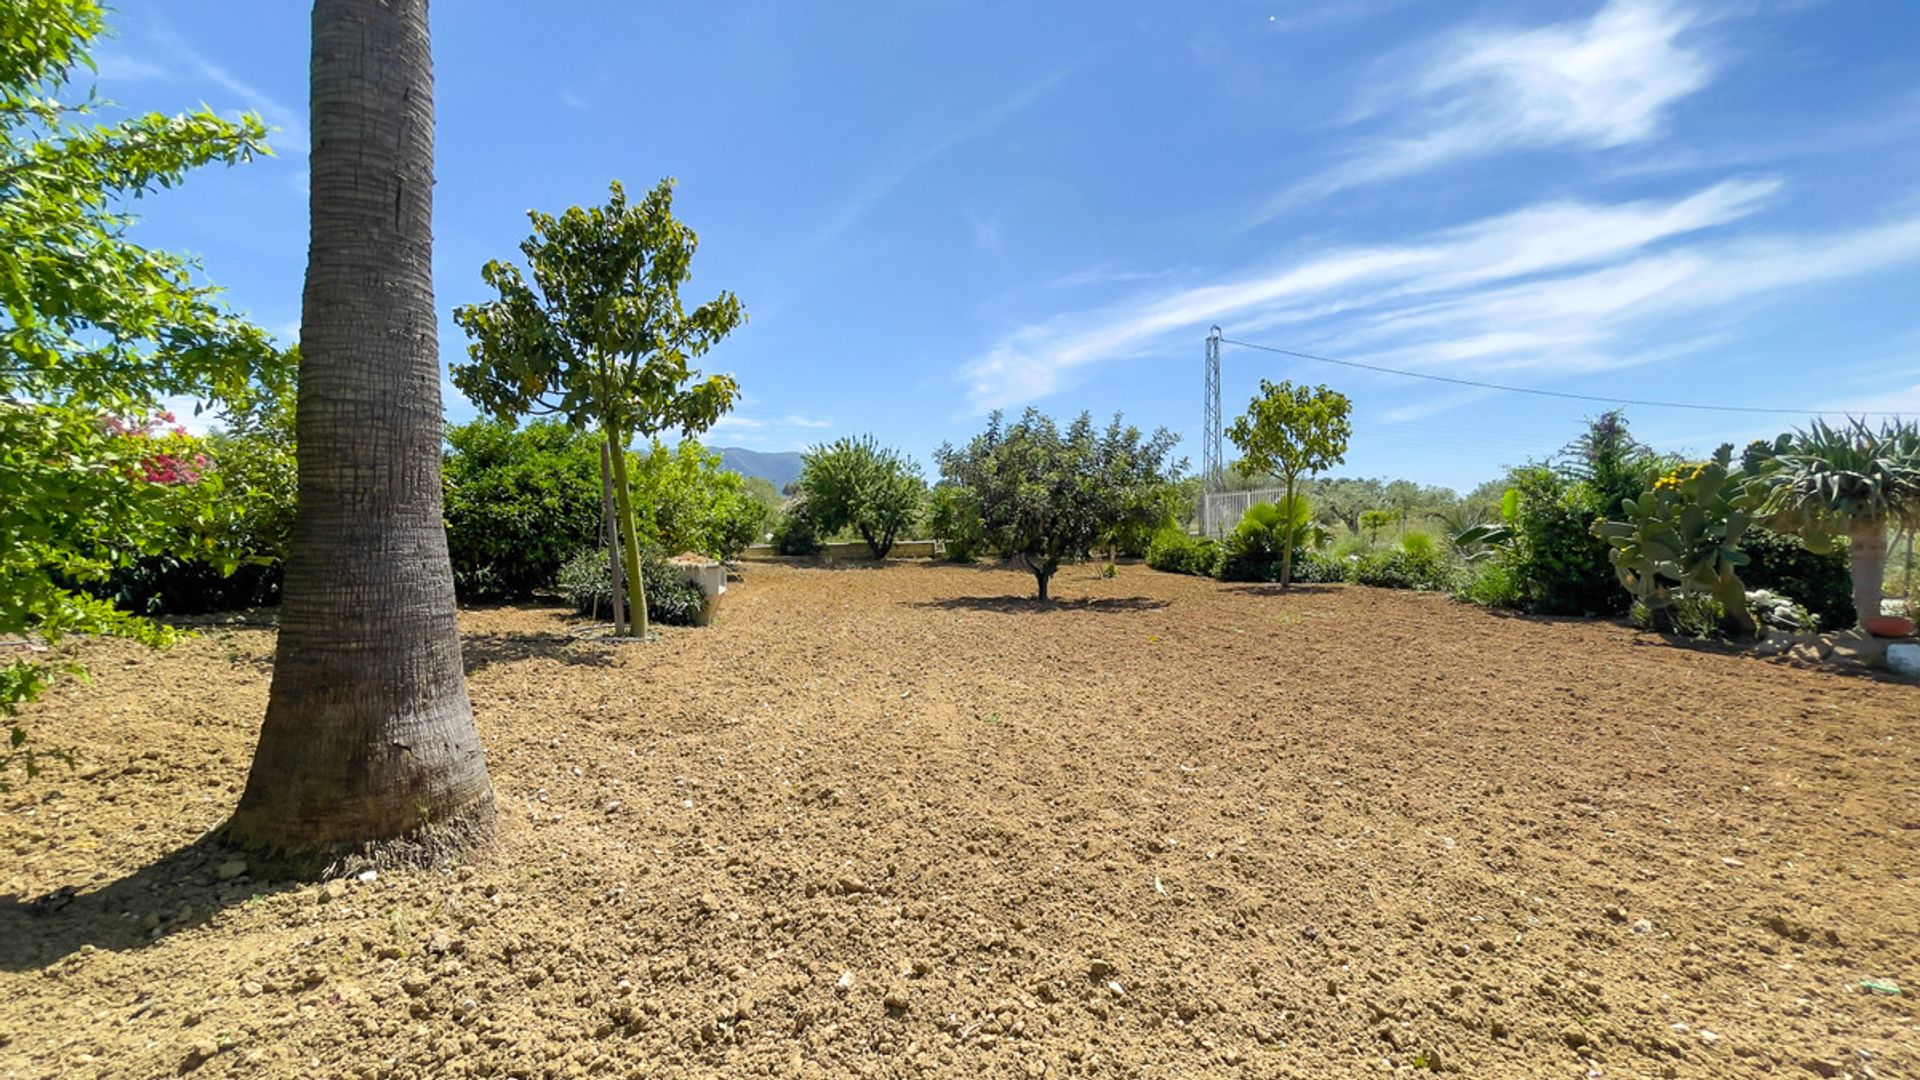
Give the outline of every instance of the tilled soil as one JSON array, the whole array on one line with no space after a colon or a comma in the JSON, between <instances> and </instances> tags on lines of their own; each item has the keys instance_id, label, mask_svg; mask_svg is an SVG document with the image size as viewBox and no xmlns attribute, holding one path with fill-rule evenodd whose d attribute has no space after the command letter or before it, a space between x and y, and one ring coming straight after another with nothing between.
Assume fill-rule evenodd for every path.
<instances>
[{"instance_id":1,"label":"tilled soil","mask_svg":"<svg viewBox=\"0 0 1920 1080\"><path fill-rule=\"evenodd\" d=\"M0 1076L871 1076L1332 1077L1430 1069L1477 1077L1920 1076L1919 691L1908 685L1678 646L1618 625L1496 616L1433 596L1334 586L1230 586L1127 566L1111 581L1075 566L1055 580L1060 603L1034 606L1029 576L993 569L902 564L879 570L749 566L713 626L624 647L573 640L567 613L538 607L464 613L471 691L502 809L497 847L470 865L309 883L268 882L203 841L237 798L268 687L271 630L215 628L163 655L114 642L80 646L97 685L66 685L24 717L38 739L82 754L0 799Z\"/></svg>"}]
</instances>

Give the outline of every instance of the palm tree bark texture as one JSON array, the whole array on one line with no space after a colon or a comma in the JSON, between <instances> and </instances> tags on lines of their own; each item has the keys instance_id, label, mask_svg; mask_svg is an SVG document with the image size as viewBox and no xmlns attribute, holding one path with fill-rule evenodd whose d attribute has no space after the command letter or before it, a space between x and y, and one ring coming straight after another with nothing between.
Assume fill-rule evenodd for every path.
<instances>
[{"instance_id":1,"label":"palm tree bark texture","mask_svg":"<svg viewBox=\"0 0 1920 1080\"><path fill-rule=\"evenodd\" d=\"M317 0L312 13L310 249L303 304L297 413L299 501L287 566L274 675L257 754L228 834L245 845L296 854L384 843L427 857L485 840L493 827L493 795L466 688L442 510L440 369L432 279L433 91L427 0Z\"/></svg>"}]
</instances>

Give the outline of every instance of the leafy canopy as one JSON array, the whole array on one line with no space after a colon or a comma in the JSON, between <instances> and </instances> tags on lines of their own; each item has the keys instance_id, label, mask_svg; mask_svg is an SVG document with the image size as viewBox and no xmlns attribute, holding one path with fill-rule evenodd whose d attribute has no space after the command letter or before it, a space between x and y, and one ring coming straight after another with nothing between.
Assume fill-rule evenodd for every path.
<instances>
[{"instance_id":1,"label":"leafy canopy","mask_svg":"<svg viewBox=\"0 0 1920 1080\"><path fill-rule=\"evenodd\" d=\"M843 438L831 444L813 447L803 454L803 470L798 486L816 526L826 534L850 527L860 534L875 559L884 559L900 533L917 521L926 490L919 465L893 449L880 446L871 435Z\"/></svg>"},{"instance_id":2,"label":"leafy canopy","mask_svg":"<svg viewBox=\"0 0 1920 1080\"><path fill-rule=\"evenodd\" d=\"M1751 446L1744 458L1756 474L1753 484L1760 499L1760 513L1773 528L1799 533L1817 543L1824 537L1846 532L1854 520L1910 525L1920 523L1920 422L1887 420L1878 430L1855 418L1836 428L1817 418L1805 429L1782 435L1771 445Z\"/></svg>"},{"instance_id":3,"label":"leafy canopy","mask_svg":"<svg viewBox=\"0 0 1920 1080\"><path fill-rule=\"evenodd\" d=\"M455 321L470 335L469 362L453 366L453 384L483 409L501 418L555 414L578 426L600 426L616 436L650 436L676 427L687 433L705 430L730 408L739 391L731 377L717 374L701 380L690 364L746 319L739 300L728 291L688 312L679 299L698 243L695 232L672 216L672 179L653 188L637 206L629 203L621 183L613 182L606 206L572 207L557 217L529 210L534 234L520 245L532 281L514 264L489 260L481 274L498 298L454 309Z\"/></svg>"},{"instance_id":4,"label":"leafy canopy","mask_svg":"<svg viewBox=\"0 0 1920 1080\"><path fill-rule=\"evenodd\" d=\"M1300 475L1309 475L1342 463L1351 431L1349 398L1322 385L1310 388L1285 381L1277 384L1262 379L1260 393L1251 401L1247 412L1233 421L1226 434L1243 455L1237 469L1245 473L1269 473L1282 479L1290 488Z\"/></svg>"},{"instance_id":5,"label":"leafy canopy","mask_svg":"<svg viewBox=\"0 0 1920 1080\"><path fill-rule=\"evenodd\" d=\"M194 534L180 528L217 513L219 476L173 442L180 438L158 414L162 398L178 395L238 406L288 374L266 334L221 305L213 288L195 282L191 261L129 241L132 199L177 184L197 165L241 162L266 151L264 124L254 115L228 121L205 109L176 116L144 113L106 124L86 120L103 102L71 93L74 69L87 66L90 43L104 31L104 9L92 0L5 0L0 3L0 342L0 636L31 634L48 639L72 632L113 633L161 646L173 633L72 589L74 583L98 582L139 554L160 552ZM12 659L0 668L0 717L40 694L54 673L33 659ZM36 768L17 726L0 755L0 775L17 758L31 772Z\"/></svg>"},{"instance_id":6,"label":"leafy canopy","mask_svg":"<svg viewBox=\"0 0 1920 1080\"><path fill-rule=\"evenodd\" d=\"M1063 431L1052 420L1030 407L1015 424L1006 425L1000 412L992 414L987 430L960 449L945 443L935 454L945 481L971 490L978 501L982 535L1005 558L1018 558L1035 575L1040 599L1047 599L1049 580L1064 560L1081 557L1149 502L1146 491L1175 480L1184 463L1168 462L1176 436L1162 428L1147 437L1116 415L1105 431L1097 431L1084 412Z\"/></svg>"}]
</instances>

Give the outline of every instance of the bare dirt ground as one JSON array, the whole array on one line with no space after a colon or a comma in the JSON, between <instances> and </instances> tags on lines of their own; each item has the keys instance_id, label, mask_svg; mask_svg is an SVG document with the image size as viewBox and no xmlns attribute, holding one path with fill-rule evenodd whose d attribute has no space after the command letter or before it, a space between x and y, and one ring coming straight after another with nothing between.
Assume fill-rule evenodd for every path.
<instances>
[{"instance_id":1,"label":"bare dirt ground","mask_svg":"<svg viewBox=\"0 0 1920 1080\"><path fill-rule=\"evenodd\" d=\"M271 630L214 629L162 656L114 643L82 645L98 685L65 687L25 718L41 741L79 747L84 760L0 797L0 1076L581 1076L1338 1077L1430 1068L1472 1077L1920 1076L1920 757L1920 690L1670 643L1613 624L1500 617L1437 597L1323 585L1279 593L1125 567L1114 581L1071 567L1055 583L1063 603L1035 608L1025 574L922 565L830 570L751 565L714 626L624 648L574 641L559 610L478 609L463 616L472 694L502 808L498 848L472 865L315 884L258 881L230 855L196 842L235 802L268 688Z\"/></svg>"}]
</instances>

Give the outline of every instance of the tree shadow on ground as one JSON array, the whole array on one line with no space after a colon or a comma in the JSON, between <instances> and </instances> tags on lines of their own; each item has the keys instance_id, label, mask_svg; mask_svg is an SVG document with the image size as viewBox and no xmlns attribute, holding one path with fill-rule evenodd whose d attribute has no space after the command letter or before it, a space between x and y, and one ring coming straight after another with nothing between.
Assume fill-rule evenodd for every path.
<instances>
[{"instance_id":1,"label":"tree shadow on ground","mask_svg":"<svg viewBox=\"0 0 1920 1080\"><path fill-rule=\"evenodd\" d=\"M174 851L155 862L90 892L69 885L40 897L0 896L0 970L22 972L44 968L87 947L117 951L141 948L179 930L202 926L227 908L249 902L254 898L298 888L300 881L257 881L244 874L222 882L217 872L223 863L245 857L219 841L217 831Z\"/></svg>"},{"instance_id":2,"label":"tree shadow on ground","mask_svg":"<svg viewBox=\"0 0 1920 1080\"><path fill-rule=\"evenodd\" d=\"M540 658L555 659L569 666L592 667L610 667L614 660L613 644L580 639L568 633L548 632L522 633L469 633L462 634L462 647L466 673L470 675L489 666Z\"/></svg>"},{"instance_id":3,"label":"tree shadow on ground","mask_svg":"<svg viewBox=\"0 0 1920 1080\"><path fill-rule=\"evenodd\" d=\"M1058 598L1042 601L1030 596L964 596L944 599L918 602L911 606L952 611L979 611L1006 614L1042 614L1052 612L1083 612L1114 613L1153 610L1169 606L1169 601L1145 597Z\"/></svg>"},{"instance_id":4,"label":"tree shadow on ground","mask_svg":"<svg viewBox=\"0 0 1920 1080\"><path fill-rule=\"evenodd\" d=\"M1226 585L1226 591L1256 596L1277 598L1296 595L1321 595L1340 591L1346 587L1343 583L1294 583L1284 588L1277 583L1244 583Z\"/></svg>"}]
</instances>

